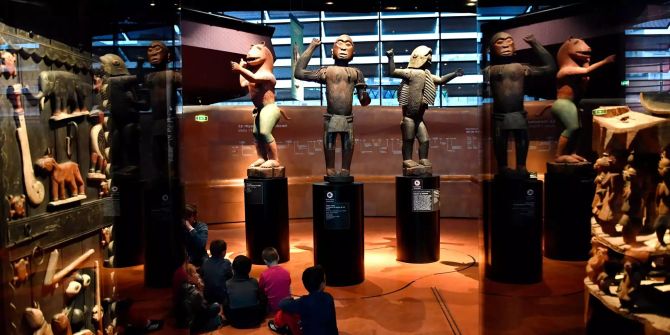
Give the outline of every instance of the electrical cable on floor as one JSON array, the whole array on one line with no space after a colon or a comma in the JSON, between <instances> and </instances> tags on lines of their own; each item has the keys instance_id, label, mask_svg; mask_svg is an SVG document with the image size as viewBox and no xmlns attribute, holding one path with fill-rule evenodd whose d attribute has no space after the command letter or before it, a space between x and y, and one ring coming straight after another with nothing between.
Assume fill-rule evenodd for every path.
<instances>
[{"instance_id":1,"label":"electrical cable on floor","mask_svg":"<svg viewBox=\"0 0 670 335\"><path fill-rule=\"evenodd\" d=\"M436 287L430 287L438 303L443 314L447 320L451 329L453 334L458 335L462 334L459 328L453 315L449 309L444 298Z\"/></svg>"}]
</instances>

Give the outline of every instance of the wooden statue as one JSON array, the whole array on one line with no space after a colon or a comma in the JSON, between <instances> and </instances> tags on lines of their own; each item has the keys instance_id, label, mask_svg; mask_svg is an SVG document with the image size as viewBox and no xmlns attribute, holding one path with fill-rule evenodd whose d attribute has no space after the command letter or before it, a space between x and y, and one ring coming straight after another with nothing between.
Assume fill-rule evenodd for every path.
<instances>
[{"instance_id":1,"label":"wooden statue","mask_svg":"<svg viewBox=\"0 0 670 335\"><path fill-rule=\"evenodd\" d=\"M531 35L524 37L524 41L530 45L534 52L543 65L535 66L519 63L515 56L516 50L514 40L511 35L505 32L498 32L491 39L489 45L491 64L483 70L484 82L489 84L490 94L493 99L493 140L495 156L499 172L509 173L513 171L508 168L507 155L507 145L509 134L514 136L516 151L516 174L527 176L526 162L529 145L527 113L524 109L524 89L527 78L548 76L555 72L555 66L553 58L549 52Z\"/></svg>"},{"instance_id":2,"label":"wooden statue","mask_svg":"<svg viewBox=\"0 0 670 335\"><path fill-rule=\"evenodd\" d=\"M70 321L65 313L58 313L53 316L51 323L51 327L54 335L71 335L73 334L71 326Z\"/></svg>"},{"instance_id":3,"label":"wooden statue","mask_svg":"<svg viewBox=\"0 0 670 335\"><path fill-rule=\"evenodd\" d=\"M21 258L20 260L13 263L12 264L14 275L12 279L12 285L17 286L27 281L29 274L29 262L25 258Z\"/></svg>"},{"instance_id":4,"label":"wooden statue","mask_svg":"<svg viewBox=\"0 0 670 335\"><path fill-rule=\"evenodd\" d=\"M82 199L86 197L85 194L84 182L77 163L71 162L57 163L55 159L49 154L37 160L36 164L41 168L50 173L51 177L51 187L52 199L54 202L74 197L78 199Z\"/></svg>"},{"instance_id":5,"label":"wooden statue","mask_svg":"<svg viewBox=\"0 0 670 335\"><path fill-rule=\"evenodd\" d=\"M596 243L592 243L592 248L591 252L592 256L587 263L586 270L587 276L594 284L599 285L600 283L607 275L604 271L605 269L605 264L608 260L608 249Z\"/></svg>"},{"instance_id":6,"label":"wooden statue","mask_svg":"<svg viewBox=\"0 0 670 335\"><path fill-rule=\"evenodd\" d=\"M403 78L398 90L398 99L403 111L403 118L401 123L402 139L403 171L404 175L432 174L432 163L428 160L429 142L429 135L423 119L424 114L428 106L433 104L436 96L436 85L445 84L455 78L464 74L462 68L438 78L429 71L432 61L432 49L422 45L413 50L407 69L396 69L393 49L389 49L386 53L388 60L390 77ZM412 160L412 153L415 137L419 143L418 155L419 162Z\"/></svg>"},{"instance_id":7,"label":"wooden statue","mask_svg":"<svg viewBox=\"0 0 670 335\"><path fill-rule=\"evenodd\" d=\"M328 177L344 177L349 178L355 140L354 138L352 105L353 101L353 91L356 89L358 99L362 106L368 106L371 100L366 90L367 86L362 71L348 65L354 55L354 43L349 35L341 35L336 38L331 51L335 66L326 66L314 71L305 70L315 49L321 45L321 41L315 38L300 57L295 67L294 74L296 79L321 83L326 85L327 112L324 116L324 136L323 141L326 166L326 173ZM342 145L342 169L338 172L335 168L335 158L336 140L339 133Z\"/></svg>"},{"instance_id":8,"label":"wooden statue","mask_svg":"<svg viewBox=\"0 0 670 335\"><path fill-rule=\"evenodd\" d=\"M231 62L232 70L240 74L240 84L243 88L247 88L255 108L253 112L254 119L253 124L253 133L258 159L251 164L249 168L277 168L281 166L279 162L277 144L273 136L272 131L280 119L282 112L275 103L275 89L276 81L273 70L274 57L266 45L262 42L258 44L252 45L245 58L240 60L240 63Z\"/></svg>"},{"instance_id":9,"label":"wooden statue","mask_svg":"<svg viewBox=\"0 0 670 335\"><path fill-rule=\"evenodd\" d=\"M54 335L50 324L46 320L43 313L39 308L39 305L34 308L26 308L24 311L24 318L26 321L29 328L33 331L33 335Z\"/></svg>"},{"instance_id":10,"label":"wooden statue","mask_svg":"<svg viewBox=\"0 0 670 335\"><path fill-rule=\"evenodd\" d=\"M555 161L559 163L579 163L587 160L576 154L579 132L581 128L577 106L588 84L590 73L603 66L615 62L615 56L611 55L599 62L591 65L591 49L582 39L570 38L560 46L557 56L557 60L559 68L556 78L557 82L557 99L552 106L551 111L554 116L565 128L559 139Z\"/></svg>"}]
</instances>

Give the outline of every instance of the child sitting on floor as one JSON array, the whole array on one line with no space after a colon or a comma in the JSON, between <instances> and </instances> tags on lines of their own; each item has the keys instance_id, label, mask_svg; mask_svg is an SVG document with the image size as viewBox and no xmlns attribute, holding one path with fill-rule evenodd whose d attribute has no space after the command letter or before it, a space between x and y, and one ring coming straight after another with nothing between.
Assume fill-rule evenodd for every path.
<instances>
[{"instance_id":1,"label":"child sitting on floor","mask_svg":"<svg viewBox=\"0 0 670 335\"><path fill-rule=\"evenodd\" d=\"M281 312L278 306L280 301L291 296L290 287L291 280L289 272L278 265L279 259L278 253L274 247L268 247L263 250L262 257L268 268L260 275L259 286L264 292L268 299L268 309L270 313L276 313L274 319L268 322L268 327L273 330L280 332L289 330L289 326L294 326L290 330L292 335L297 335L301 334L300 330L298 326L299 315Z\"/></svg>"},{"instance_id":2,"label":"child sitting on floor","mask_svg":"<svg viewBox=\"0 0 670 335\"><path fill-rule=\"evenodd\" d=\"M266 298L262 290L259 289L258 282L255 278L250 278L249 275L252 265L250 259L243 255L239 255L232 261L233 277L226 282L227 296L224 307L224 314L232 326L236 328L253 328L259 326L264 319L266 314Z\"/></svg>"},{"instance_id":3,"label":"child sitting on floor","mask_svg":"<svg viewBox=\"0 0 670 335\"><path fill-rule=\"evenodd\" d=\"M285 313L299 314L302 333L306 335L338 335L338 330L336 320L336 315L333 297L328 293L324 292L326 284L325 279L325 273L322 267L318 265L316 266L307 268L303 273L302 278L303 284L310 294L297 299L288 298L281 301L278 307ZM277 330L270 327L273 332Z\"/></svg>"}]
</instances>

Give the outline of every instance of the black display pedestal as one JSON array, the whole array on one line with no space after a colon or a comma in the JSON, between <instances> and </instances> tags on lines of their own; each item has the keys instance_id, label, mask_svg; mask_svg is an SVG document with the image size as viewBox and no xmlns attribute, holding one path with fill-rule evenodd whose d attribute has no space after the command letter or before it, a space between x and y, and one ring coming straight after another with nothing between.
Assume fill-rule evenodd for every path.
<instances>
[{"instance_id":1,"label":"black display pedestal","mask_svg":"<svg viewBox=\"0 0 670 335\"><path fill-rule=\"evenodd\" d=\"M138 265L144 263L144 238L143 193L144 183L140 181L137 176L127 176L120 174L114 174L110 191L114 215L113 226L114 256L113 267L126 267Z\"/></svg>"},{"instance_id":2,"label":"black display pedestal","mask_svg":"<svg viewBox=\"0 0 670 335\"><path fill-rule=\"evenodd\" d=\"M440 176L396 176L396 226L397 248L397 260L410 263L426 263L438 261L440 254L440 221L439 200Z\"/></svg>"},{"instance_id":3,"label":"black display pedestal","mask_svg":"<svg viewBox=\"0 0 670 335\"><path fill-rule=\"evenodd\" d=\"M364 191L362 183L326 183L313 183L313 216L314 238L314 262L324 267L327 286L346 286L361 283L364 279L364 241L363 237L364 225Z\"/></svg>"},{"instance_id":4,"label":"black display pedestal","mask_svg":"<svg viewBox=\"0 0 670 335\"><path fill-rule=\"evenodd\" d=\"M547 172L545 176L545 200L544 249L546 257L561 260L588 260L591 247L591 222L592 210L591 206L594 194L594 171L591 163L573 164L547 163Z\"/></svg>"},{"instance_id":5,"label":"black display pedestal","mask_svg":"<svg viewBox=\"0 0 670 335\"><path fill-rule=\"evenodd\" d=\"M484 220L485 252L486 263L485 270L486 277L493 280L512 283L534 283L542 280L542 182L536 179L508 177L500 175L496 175L493 180L484 181Z\"/></svg>"},{"instance_id":6,"label":"black display pedestal","mask_svg":"<svg viewBox=\"0 0 670 335\"><path fill-rule=\"evenodd\" d=\"M244 180L245 220L247 255L254 264L264 264L262 257L262 251L267 247L274 247L277 251L281 262L290 261L288 213L288 185L286 176L276 178L248 178Z\"/></svg>"}]
</instances>

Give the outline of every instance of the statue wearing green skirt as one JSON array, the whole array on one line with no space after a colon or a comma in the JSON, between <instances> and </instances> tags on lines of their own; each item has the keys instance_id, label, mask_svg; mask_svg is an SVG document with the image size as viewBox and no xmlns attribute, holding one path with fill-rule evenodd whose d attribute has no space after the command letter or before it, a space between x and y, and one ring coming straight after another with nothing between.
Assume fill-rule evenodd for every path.
<instances>
[{"instance_id":1,"label":"statue wearing green skirt","mask_svg":"<svg viewBox=\"0 0 670 335\"><path fill-rule=\"evenodd\" d=\"M581 128L577 106L589 81L589 73L609 63L614 63L615 55L610 55L603 60L594 64L590 64L591 58L591 49L583 40L576 38L569 38L560 48L557 55L559 70L557 74L557 98L551 109L552 114L565 128L559 139L555 162L560 163L579 163L587 160L576 154L577 144Z\"/></svg>"}]
</instances>

